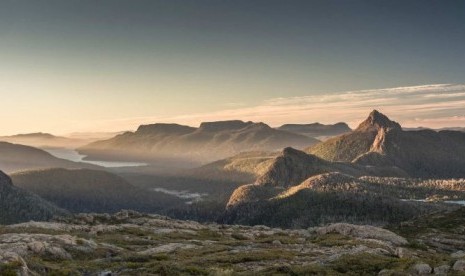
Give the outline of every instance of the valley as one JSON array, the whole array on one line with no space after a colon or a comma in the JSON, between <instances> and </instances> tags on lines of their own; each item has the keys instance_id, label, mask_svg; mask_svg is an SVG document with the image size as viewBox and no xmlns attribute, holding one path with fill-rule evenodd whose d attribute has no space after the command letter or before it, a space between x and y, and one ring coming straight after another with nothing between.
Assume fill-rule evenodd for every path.
<instances>
[{"instance_id":1,"label":"valley","mask_svg":"<svg viewBox=\"0 0 465 276\"><path fill-rule=\"evenodd\" d=\"M417 231L436 231L429 228L410 232L411 223L442 214L445 218L461 211L465 196L465 181L460 167L446 163L462 164L460 132L408 131L378 111L374 111L354 130L336 135L309 147L255 148L209 162L176 163L174 159L163 162L158 157L142 162L109 158L105 161L89 161L77 150L70 148L46 148L42 150L15 144L3 143L4 168L9 175L2 176L1 192L3 208L0 231L0 256L7 261L0 271L24 271L42 274L63 270L81 273L99 273L107 271L123 274L151 273L180 274L243 273L247 271L269 274L320 274L339 275L349 271L354 274L386 270L387 275L401 271L416 272L418 262L454 272L455 259L448 254L460 251L460 246L440 245L427 235L417 236ZM243 122L206 124L209 131L227 133L257 126ZM368 230L389 235L401 235L396 239L405 240L401 245L351 235ZM38 249L20 244L26 236L37 244L56 244L60 249ZM416 153L414 144L430 144L434 149L427 158ZM139 129L150 133L144 139L158 143L160 126ZM365 263L353 267L353 254L376 259L378 263ZM115 150L111 149L100 149L100 154L110 157ZM198 130L174 126L177 131L190 133ZM447 240L452 234L443 229L438 228ZM18 241L14 250L9 244L12 237ZM162 134L173 129L161 127ZM103 251L108 257L101 263ZM195 259L194 252L204 252ZM72 235L61 241L66 232ZM49 260L50 254L60 254ZM206 261L207 267L199 266Z\"/></svg>"},{"instance_id":2,"label":"valley","mask_svg":"<svg viewBox=\"0 0 465 276\"><path fill-rule=\"evenodd\" d=\"M465 276L465 0L194 0L0 0L0 276L381 276Z\"/></svg>"}]
</instances>

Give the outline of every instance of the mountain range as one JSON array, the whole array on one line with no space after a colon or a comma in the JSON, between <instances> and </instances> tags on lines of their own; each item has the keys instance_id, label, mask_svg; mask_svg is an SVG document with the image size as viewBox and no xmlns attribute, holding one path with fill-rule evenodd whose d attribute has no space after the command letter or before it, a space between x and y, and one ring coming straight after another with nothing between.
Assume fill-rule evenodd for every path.
<instances>
[{"instance_id":1,"label":"mountain range","mask_svg":"<svg viewBox=\"0 0 465 276\"><path fill-rule=\"evenodd\" d=\"M235 121L204 122L197 128L175 124L162 124L142 125L134 132L127 132L111 139L95 142L80 148L79 152L86 155L90 158L109 159L135 159L149 161L160 159L191 162L204 163L232 156L240 152L253 151L276 151L288 146L299 148L304 148L317 143L317 139L303 135L272 128L263 123Z\"/></svg>"},{"instance_id":2,"label":"mountain range","mask_svg":"<svg viewBox=\"0 0 465 276\"><path fill-rule=\"evenodd\" d=\"M367 166L387 166L396 167L405 172L412 177L431 177L442 178L465 177L465 133L457 131L436 131L428 130L406 131L402 129L400 125L379 112L374 110L354 131L328 140L308 148L306 152L330 161L345 162Z\"/></svg>"},{"instance_id":3,"label":"mountain range","mask_svg":"<svg viewBox=\"0 0 465 276\"><path fill-rule=\"evenodd\" d=\"M304 135L317 138L334 136L346 133L351 131L351 129L346 123L340 122L341 123L331 124L327 125L318 123L306 124L284 124L276 129L287 131Z\"/></svg>"},{"instance_id":4,"label":"mountain range","mask_svg":"<svg viewBox=\"0 0 465 276\"><path fill-rule=\"evenodd\" d=\"M408 219L435 210L445 206L404 201L405 197L420 199L432 196L448 198L453 197L464 198L462 182L451 184L449 180L444 180L433 185L427 181L411 183L409 179L421 177L426 178L452 178L465 176L465 134L461 132L421 130L415 131L404 131L398 123L375 110L353 131L330 139L308 148L305 152L290 148L285 149L271 160L267 160L267 164L253 183L238 187L230 197L223 220L229 223L266 224L271 226L282 225L289 227L305 227L330 221L368 222L372 224L391 223L395 221ZM462 187L459 191L452 187ZM404 179L399 181L391 179Z\"/></svg>"},{"instance_id":5,"label":"mountain range","mask_svg":"<svg viewBox=\"0 0 465 276\"><path fill-rule=\"evenodd\" d=\"M122 209L131 209L147 212L167 213L181 218L249 224L264 224L289 227L306 227L327 222L344 221L379 224L397 222L430 212L450 208L442 204L407 201L403 199L447 198L464 199L463 183L447 179L465 177L465 134L457 131L407 130L375 109L356 129L321 142L307 136L286 130L275 129L261 123L230 121L204 123L198 128L173 124L141 125L136 132L127 132L110 139L96 142L79 149L85 153L96 153L90 157L114 157L177 160L184 160L206 164L181 170L150 174L138 169L112 169L117 175L96 166L59 159L38 148L0 142L0 167L10 174L17 189L35 194L52 205L73 212L115 212ZM296 143L303 151L288 146ZM148 166L142 170L148 171L152 168Z\"/></svg>"}]
</instances>

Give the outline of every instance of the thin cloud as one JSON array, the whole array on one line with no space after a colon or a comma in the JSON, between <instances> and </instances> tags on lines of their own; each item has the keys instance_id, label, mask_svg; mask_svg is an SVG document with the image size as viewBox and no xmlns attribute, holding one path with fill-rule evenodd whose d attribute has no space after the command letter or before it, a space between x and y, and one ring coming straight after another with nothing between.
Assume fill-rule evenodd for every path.
<instances>
[{"instance_id":1,"label":"thin cloud","mask_svg":"<svg viewBox=\"0 0 465 276\"><path fill-rule=\"evenodd\" d=\"M329 123L344 121L355 127L373 109L379 110L406 127L442 127L465 126L465 84L432 84L427 85L341 92L298 97L280 98L269 99L256 106L242 107L231 107L221 111L204 113L178 115L178 116L131 118L103 121L97 124L104 128L109 125L116 126L120 129L135 129L138 125L159 122L171 122L196 126L201 122L206 121L229 120L236 119L266 122L272 126L276 126L286 123L310 123L314 122Z\"/></svg>"}]
</instances>

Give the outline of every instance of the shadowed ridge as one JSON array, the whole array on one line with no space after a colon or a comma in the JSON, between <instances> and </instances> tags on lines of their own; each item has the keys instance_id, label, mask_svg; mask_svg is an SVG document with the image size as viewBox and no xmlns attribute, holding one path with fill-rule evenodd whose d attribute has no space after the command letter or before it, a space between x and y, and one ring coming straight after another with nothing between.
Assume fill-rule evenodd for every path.
<instances>
[{"instance_id":1,"label":"shadowed ridge","mask_svg":"<svg viewBox=\"0 0 465 276\"><path fill-rule=\"evenodd\" d=\"M349 191L360 190L361 186L361 181L358 179L349 175L337 172L331 172L310 177L298 185L290 188L286 191L278 196L279 198L288 197L293 195L301 191L306 189L310 189L316 191L324 192L331 191Z\"/></svg>"},{"instance_id":2,"label":"shadowed ridge","mask_svg":"<svg viewBox=\"0 0 465 276\"><path fill-rule=\"evenodd\" d=\"M295 185L306 179L311 174L313 175L325 172L327 171L325 166L327 162L313 155L311 155L287 146L269 167L267 172L261 176L256 180L256 184L263 184L275 186L281 186L283 187Z\"/></svg>"},{"instance_id":3,"label":"shadowed ridge","mask_svg":"<svg viewBox=\"0 0 465 276\"><path fill-rule=\"evenodd\" d=\"M10 177L0 170L0 224L8 224L28 221L32 220L39 221L43 221L48 220L57 215L67 215L68 212L59 208L53 204L34 194L20 188L14 185Z\"/></svg>"}]
</instances>

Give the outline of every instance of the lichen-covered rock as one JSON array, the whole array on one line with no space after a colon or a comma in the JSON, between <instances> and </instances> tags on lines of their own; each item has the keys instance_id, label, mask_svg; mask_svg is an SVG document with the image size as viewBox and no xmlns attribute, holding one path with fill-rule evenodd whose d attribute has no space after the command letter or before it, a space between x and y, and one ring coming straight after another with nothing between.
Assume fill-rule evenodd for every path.
<instances>
[{"instance_id":1,"label":"lichen-covered rock","mask_svg":"<svg viewBox=\"0 0 465 276\"><path fill-rule=\"evenodd\" d=\"M442 266L435 267L434 270L434 274L437 275L448 275L449 272L451 268L449 265L440 265Z\"/></svg>"},{"instance_id":2,"label":"lichen-covered rock","mask_svg":"<svg viewBox=\"0 0 465 276\"><path fill-rule=\"evenodd\" d=\"M462 272L465 271L465 260L457 260L454 264L452 268L453 270Z\"/></svg>"},{"instance_id":3,"label":"lichen-covered rock","mask_svg":"<svg viewBox=\"0 0 465 276\"><path fill-rule=\"evenodd\" d=\"M450 254L451 258L457 259L464 258L465 256L465 252L461 250L457 251L453 253Z\"/></svg>"},{"instance_id":4,"label":"lichen-covered rock","mask_svg":"<svg viewBox=\"0 0 465 276\"><path fill-rule=\"evenodd\" d=\"M425 275L430 274L432 273L432 269L431 266L425 263L417 263L419 264L415 264L412 268L412 271L418 275Z\"/></svg>"},{"instance_id":5,"label":"lichen-covered rock","mask_svg":"<svg viewBox=\"0 0 465 276\"><path fill-rule=\"evenodd\" d=\"M173 252L180 249L189 249L196 248L197 246L192 244L174 243L171 243L167 244L152 248L150 248L141 252L139 252L139 254L144 255L152 255L162 253L168 253Z\"/></svg>"},{"instance_id":6,"label":"lichen-covered rock","mask_svg":"<svg viewBox=\"0 0 465 276\"><path fill-rule=\"evenodd\" d=\"M372 226L364 225L355 225L344 223L336 223L324 227L320 227L315 229L316 233L321 235L331 233L337 233L348 236L365 239L376 239L392 243L394 245L405 245L408 243L406 239L388 230Z\"/></svg>"}]
</instances>

